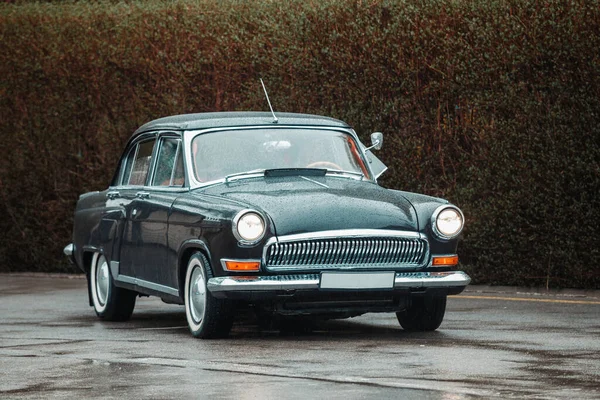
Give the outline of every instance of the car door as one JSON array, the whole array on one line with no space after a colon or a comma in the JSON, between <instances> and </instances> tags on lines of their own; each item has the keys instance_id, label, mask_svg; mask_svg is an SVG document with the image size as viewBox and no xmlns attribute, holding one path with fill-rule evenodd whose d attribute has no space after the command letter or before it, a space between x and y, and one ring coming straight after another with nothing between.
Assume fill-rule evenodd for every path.
<instances>
[{"instance_id":1,"label":"car door","mask_svg":"<svg viewBox=\"0 0 600 400\"><path fill-rule=\"evenodd\" d=\"M177 295L177 272L168 268L168 218L171 207L177 196L185 190L181 138L177 133L161 133L158 137L140 141L136 154L133 158L130 177L127 185L123 186L121 197L125 209L126 219L121 242L120 267L121 273L134 278L136 285L161 292Z\"/></svg>"},{"instance_id":2,"label":"car door","mask_svg":"<svg viewBox=\"0 0 600 400\"><path fill-rule=\"evenodd\" d=\"M168 239L168 221L172 206L176 199L185 189L184 175L182 155L182 142L179 135L167 132L161 134L156 146L156 156L144 195L136 200L137 217L136 221L140 226L140 230L143 235L144 251L140 255L136 269L136 275L157 284L153 289L177 295L177 273L175 268L170 268L168 261L169 244Z\"/></svg>"},{"instance_id":3,"label":"car door","mask_svg":"<svg viewBox=\"0 0 600 400\"><path fill-rule=\"evenodd\" d=\"M123 230L121 237L119 275L154 282L158 277L145 267L147 244L152 242L152 233L144 231L143 223L146 218L147 209L144 205L145 198L149 196L147 184L149 179L156 141L156 136L154 134L141 137L137 142L128 161L132 165L125 170L128 175L123 178L123 183L119 188L117 196L124 210L125 216Z\"/></svg>"}]
</instances>

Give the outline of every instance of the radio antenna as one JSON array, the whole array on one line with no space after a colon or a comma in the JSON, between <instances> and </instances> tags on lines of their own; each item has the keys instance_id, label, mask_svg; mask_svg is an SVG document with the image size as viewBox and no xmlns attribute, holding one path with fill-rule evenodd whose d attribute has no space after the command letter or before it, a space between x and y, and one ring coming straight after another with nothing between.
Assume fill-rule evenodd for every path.
<instances>
[{"instance_id":1,"label":"radio antenna","mask_svg":"<svg viewBox=\"0 0 600 400\"><path fill-rule=\"evenodd\" d=\"M278 119L275 114L272 107L266 88L262 79L261 77L260 80L267 100L270 108L270 110L273 116L273 123L278 123Z\"/></svg>"}]
</instances>

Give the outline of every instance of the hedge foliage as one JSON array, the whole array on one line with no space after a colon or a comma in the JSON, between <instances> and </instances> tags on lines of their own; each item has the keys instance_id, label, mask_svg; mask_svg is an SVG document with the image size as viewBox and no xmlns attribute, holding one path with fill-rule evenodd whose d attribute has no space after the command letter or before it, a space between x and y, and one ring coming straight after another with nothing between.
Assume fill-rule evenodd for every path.
<instances>
[{"instance_id":1,"label":"hedge foliage","mask_svg":"<svg viewBox=\"0 0 600 400\"><path fill-rule=\"evenodd\" d=\"M481 284L600 288L598 229L600 218L600 4L589 0L433 0L370 0L268 1L205 0L190 1L18 3L0 5L0 132L2 136L0 167L0 271L73 271L60 252L70 240L74 205L79 193L106 188L126 139L138 126L156 117L191 112L267 109L258 78L265 78L275 110L323 114L346 120L367 142L369 133L378 129L386 134L384 148L378 155L390 168L381 182L384 186L445 197L462 208L468 220L460 250L463 267Z\"/></svg>"}]
</instances>

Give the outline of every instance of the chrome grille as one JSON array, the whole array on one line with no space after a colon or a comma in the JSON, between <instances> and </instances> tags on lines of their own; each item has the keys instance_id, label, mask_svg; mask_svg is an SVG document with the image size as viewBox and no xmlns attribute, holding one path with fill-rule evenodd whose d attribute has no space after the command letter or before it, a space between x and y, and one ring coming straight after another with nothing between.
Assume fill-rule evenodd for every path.
<instances>
[{"instance_id":1,"label":"chrome grille","mask_svg":"<svg viewBox=\"0 0 600 400\"><path fill-rule=\"evenodd\" d=\"M415 267L423 264L428 252L428 242L419 238L391 237L353 237L351 238L335 238L309 239L286 242L276 242L269 245L265 252L265 260L267 269L273 271L344 268L406 268Z\"/></svg>"}]
</instances>

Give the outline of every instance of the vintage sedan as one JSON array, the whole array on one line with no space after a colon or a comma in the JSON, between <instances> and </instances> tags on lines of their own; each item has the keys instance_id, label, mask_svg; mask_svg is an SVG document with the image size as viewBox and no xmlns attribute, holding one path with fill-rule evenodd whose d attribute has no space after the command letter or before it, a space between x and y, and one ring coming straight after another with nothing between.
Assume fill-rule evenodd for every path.
<instances>
[{"instance_id":1,"label":"vintage sedan","mask_svg":"<svg viewBox=\"0 0 600 400\"><path fill-rule=\"evenodd\" d=\"M372 146L365 147L349 124L328 117L287 113L240 112L191 114L158 119L140 127L130 138L108 189L80 195L75 211L72 243L66 246L64 252L88 277L89 303L102 320L121 321L130 318L138 295L157 295L166 302L184 305L191 335L202 338L227 337L239 306L252 306L259 314L280 317L348 318L370 312L393 312L404 330L436 330L444 318L447 296L462 292L471 279L458 269L457 243L465 220L460 209L440 198L383 188L376 181L386 168L371 152L382 147L382 133L371 134Z\"/></svg>"}]
</instances>

